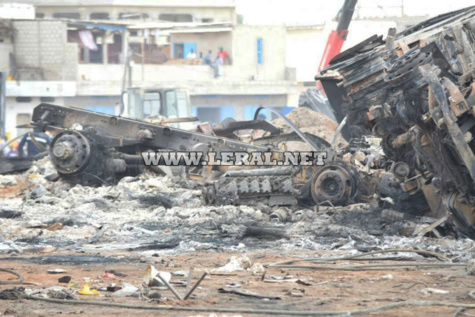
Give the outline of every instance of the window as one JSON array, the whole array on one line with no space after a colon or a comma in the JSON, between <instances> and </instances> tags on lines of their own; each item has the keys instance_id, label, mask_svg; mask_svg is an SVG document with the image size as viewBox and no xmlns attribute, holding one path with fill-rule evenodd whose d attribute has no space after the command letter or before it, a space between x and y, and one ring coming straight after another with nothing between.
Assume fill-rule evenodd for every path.
<instances>
[{"instance_id":1,"label":"window","mask_svg":"<svg viewBox=\"0 0 475 317\"><path fill-rule=\"evenodd\" d=\"M181 117L185 117L189 116L188 109L188 96L186 92L184 91L177 91L176 94L177 98L178 116Z\"/></svg>"},{"instance_id":2,"label":"window","mask_svg":"<svg viewBox=\"0 0 475 317\"><path fill-rule=\"evenodd\" d=\"M193 22L193 18L191 14L160 14L158 18L160 19L158 20L173 22Z\"/></svg>"},{"instance_id":3,"label":"window","mask_svg":"<svg viewBox=\"0 0 475 317\"><path fill-rule=\"evenodd\" d=\"M259 65L263 65L263 40L262 38L258 38L257 41L257 64Z\"/></svg>"},{"instance_id":4,"label":"window","mask_svg":"<svg viewBox=\"0 0 475 317\"><path fill-rule=\"evenodd\" d=\"M214 19L212 18L203 18L202 21L202 23L210 23L214 22Z\"/></svg>"},{"instance_id":5,"label":"window","mask_svg":"<svg viewBox=\"0 0 475 317\"><path fill-rule=\"evenodd\" d=\"M40 102L54 102L55 100L55 98L53 97L40 97Z\"/></svg>"},{"instance_id":6,"label":"window","mask_svg":"<svg viewBox=\"0 0 475 317\"><path fill-rule=\"evenodd\" d=\"M103 62L103 44L98 44L98 38L103 37L103 33L93 33L94 42L96 43L97 49L96 51L90 50L88 51L89 55L89 63L96 64L102 64Z\"/></svg>"},{"instance_id":7,"label":"window","mask_svg":"<svg viewBox=\"0 0 475 317\"><path fill-rule=\"evenodd\" d=\"M130 118L135 119L143 119L149 116L161 115L161 97L160 93L156 91L142 92L142 90L137 88L138 89L133 89L123 94L123 105L127 105L127 110L122 107L121 112L122 113L128 114Z\"/></svg>"},{"instance_id":8,"label":"window","mask_svg":"<svg viewBox=\"0 0 475 317\"><path fill-rule=\"evenodd\" d=\"M113 43L107 44L108 46L108 63L111 64L118 64L120 63L120 59L122 52L122 34L113 34Z\"/></svg>"},{"instance_id":9,"label":"window","mask_svg":"<svg viewBox=\"0 0 475 317\"><path fill-rule=\"evenodd\" d=\"M219 123L228 118L235 118L235 108L232 106L220 106L218 107L193 107L192 110L193 115L199 118L200 122L207 122L214 125Z\"/></svg>"},{"instance_id":10,"label":"window","mask_svg":"<svg viewBox=\"0 0 475 317\"><path fill-rule=\"evenodd\" d=\"M177 99L176 92L174 91L167 91L166 94L166 111L165 115L169 118L176 118L178 115Z\"/></svg>"},{"instance_id":11,"label":"window","mask_svg":"<svg viewBox=\"0 0 475 317\"><path fill-rule=\"evenodd\" d=\"M93 20L109 20L109 13L105 12L94 12L90 14L90 19Z\"/></svg>"},{"instance_id":12,"label":"window","mask_svg":"<svg viewBox=\"0 0 475 317\"><path fill-rule=\"evenodd\" d=\"M144 118L148 116L155 115L159 115L160 113L161 108L160 95L158 92L147 92L149 93L144 93L143 102L143 116Z\"/></svg>"},{"instance_id":13,"label":"window","mask_svg":"<svg viewBox=\"0 0 475 317\"><path fill-rule=\"evenodd\" d=\"M124 12L119 14L119 19L123 20L132 19L145 19L149 18L149 15L147 13L131 12Z\"/></svg>"},{"instance_id":14,"label":"window","mask_svg":"<svg viewBox=\"0 0 475 317\"><path fill-rule=\"evenodd\" d=\"M173 58L178 59L183 59L185 58L184 53L184 44L182 43L175 43L173 47Z\"/></svg>"},{"instance_id":15,"label":"window","mask_svg":"<svg viewBox=\"0 0 475 317\"><path fill-rule=\"evenodd\" d=\"M57 12L52 14L54 18L75 19L80 19L80 14L77 12Z\"/></svg>"},{"instance_id":16,"label":"window","mask_svg":"<svg viewBox=\"0 0 475 317\"><path fill-rule=\"evenodd\" d=\"M43 13L36 13L35 16L37 19L43 19L45 16L45 14Z\"/></svg>"},{"instance_id":17,"label":"window","mask_svg":"<svg viewBox=\"0 0 475 317\"><path fill-rule=\"evenodd\" d=\"M16 97L16 102L21 103L28 103L32 101L32 98L30 97Z\"/></svg>"}]
</instances>

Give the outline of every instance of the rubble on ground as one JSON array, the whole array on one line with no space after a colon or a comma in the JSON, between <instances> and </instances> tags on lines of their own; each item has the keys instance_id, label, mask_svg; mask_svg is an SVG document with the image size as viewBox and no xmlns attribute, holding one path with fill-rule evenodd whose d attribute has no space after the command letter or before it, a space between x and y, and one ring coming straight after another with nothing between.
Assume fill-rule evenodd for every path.
<instances>
[{"instance_id":1,"label":"rubble on ground","mask_svg":"<svg viewBox=\"0 0 475 317\"><path fill-rule=\"evenodd\" d=\"M364 204L358 204L347 207L329 207L307 208L297 207L289 209L288 221L272 221L270 215L278 208L265 206L205 206L202 201L199 183L191 180L145 173L138 177L126 177L116 186L86 187L79 185L71 187L69 183L58 181L52 184L44 178L54 171L47 158L37 162L25 174L1 176L0 186L17 190L0 198L0 210L21 214L15 217L0 217L0 225L2 238L0 252L4 254L52 248L65 249L89 253L111 250L136 250L147 256L157 253L170 254L208 250L213 251L240 252L259 249L290 250L345 250L349 252L366 251L388 248L409 248L414 247L443 252L464 261L474 254L465 250L472 245L472 240L458 239L449 235L440 240L416 236L406 228L423 225L432 220ZM38 188L42 188L40 196L30 195ZM256 234L254 228L261 232Z\"/></svg>"}]
</instances>

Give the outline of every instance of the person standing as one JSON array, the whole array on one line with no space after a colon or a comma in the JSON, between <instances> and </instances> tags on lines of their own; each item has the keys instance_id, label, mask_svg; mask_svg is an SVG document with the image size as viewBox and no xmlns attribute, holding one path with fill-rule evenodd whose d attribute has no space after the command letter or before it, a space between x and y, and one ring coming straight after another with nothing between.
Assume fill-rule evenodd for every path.
<instances>
[{"instance_id":1,"label":"person standing","mask_svg":"<svg viewBox=\"0 0 475 317\"><path fill-rule=\"evenodd\" d=\"M48 145L51 144L51 137L37 129L36 128L33 132L27 133L23 136L18 146L19 156L22 157L26 156L31 157L35 155L45 151ZM25 144L27 152L25 156L24 149Z\"/></svg>"},{"instance_id":2,"label":"person standing","mask_svg":"<svg viewBox=\"0 0 475 317\"><path fill-rule=\"evenodd\" d=\"M203 59L203 64L207 65L211 65L212 63L211 56L212 52L210 49Z\"/></svg>"},{"instance_id":3,"label":"person standing","mask_svg":"<svg viewBox=\"0 0 475 317\"><path fill-rule=\"evenodd\" d=\"M9 147L9 151L8 151L6 156L11 157L16 157L20 154L18 152L13 145L10 145Z\"/></svg>"},{"instance_id":4,"label":"person standing","mask_svg":"<svg viewBox=\"0 0 475 317\"><path fill-rule=\"evenodd\" d=\"M219 50L218 54L218 58L221 60L221 64L231 64L230 56L229 55L223 48L224 47L220 47Z\"/></svg>"},{"instance_id":5,"label":"person standing","mask_svg":"<svg viewBox=\"0 0 475 317\"><path fill-rule=\"evenodd\" d=\"M212 52L213 51L209 50L205 57L203 59L203 64L208 65L213 69L214 75L215 78L219 77L219 66L211 60Z\"/></svg>"},{"instance_id":6,"label":"person standing","mask_svg":"<svg viewBox=\"0 0 475 317\"><path fill-rule=\"evenodd\" d=\"M188 53L186 58L189 60L193 60L197 58L197 56L193 49L191 49L189 53Z\"/></svg>"}]
</instances>

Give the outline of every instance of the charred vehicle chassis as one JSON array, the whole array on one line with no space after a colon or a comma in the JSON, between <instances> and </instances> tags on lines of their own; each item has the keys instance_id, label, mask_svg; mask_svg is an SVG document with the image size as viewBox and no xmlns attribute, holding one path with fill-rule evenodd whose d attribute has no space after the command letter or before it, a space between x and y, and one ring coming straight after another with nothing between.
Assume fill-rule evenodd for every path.
<instances>
[{"instance_id":1,"label":"charred vehicle chassis","mask_svg":"<svg viewBox=\"0 0 475 317\"><path fill-rule=\"evenodd\" d=\"M69 181L86 185L96 185L101 182L114 183L122 177L128 175L135 175L143 171L144 165L141 153L156 150L216 152L217 157L222 151L269 152L278 157L283 154L278 147L281 142L299 140L308 144L315 151L330 151L330 144L317 136L302 132L290 123L295 132L285 134L267 121L255 120L240 122L223 123L211 129L202 126L199 133L137 120L103 114L81 109L47 104L41 104L35 108L31 122L33 126L52 132L55 136L49 150L50 159L61 177ZM359 201L368 201L379 200L380 188L388 188L387 184L395 182L391 174L372 171L372 176L340 160L340 156L334 154L332 158L325 166L253 167L247 166L200 166L187 169L187 173L189 177L203 181L203 198L209 204L253 204L261 202L271 206L294 205L299 201L306 204L322 204L343 205ZM269 135L256 139L251 143L246 143L232 137L230 132L245 128L256 128L267 131ZM403 193L400 189L390 191L389 195L398 196ZM356 149L349 146L348 150L357 150L364 145L358 145Z\"/></svg>"},{"instance_id":2,"label":"charred vehicle chassis","mask_svg":"<svg viewBox=\"0 0 475 317\"><path fill-rule=\"evenodd\" d=\"M339 120L347 117L346 135L354 139L366 134L382 137L382 146L387 159L393 161L391 170L403 191L413 196L413 202L425 207L420 211L429 210L438 217L450 213L459 231L471 237L475 238L475 142L474 137L475 131L475 7L442 15L424 22L398 34L391 28L384 42L381 37L374 36L335 57L327 68L315 77L321 81Z\"/></svg>"}]
</instances>

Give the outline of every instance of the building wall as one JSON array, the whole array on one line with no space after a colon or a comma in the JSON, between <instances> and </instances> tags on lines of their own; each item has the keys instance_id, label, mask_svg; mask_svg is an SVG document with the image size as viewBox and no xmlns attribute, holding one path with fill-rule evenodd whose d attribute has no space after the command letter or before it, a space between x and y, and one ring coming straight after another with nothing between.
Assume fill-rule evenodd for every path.
<instances>
[{"instance_id":1,"label":"building wall","mask_svg":"<svg viewBox=\"0 0 475 317\"><path fill-rule=\"evenodd\" d=\"M191 105L194 106L208 107L213 106L246 106L250 105L263 106L272 106L287 107L287 95L219 95L192 95L190 99L191 99Z\"/></svg>"},{"instance_id":2,"label":"building wall","mask_svg":"<svg viewBox=\"0 0 475 317\"><path fill-rule=\"evenodd\" d=\"M227 76L238 78L242 80L255 78L261 80L286 80L286 34L285 27L281 26L255 26L239 25L234 27L233 36L233 44L232 49L234 58L232 72ZM257 42L258 38L263 38L263 64L258 66L257 55Z\"/></svg>"},{"instance_id":3,"label":"building wall","mask_svg":"<svg viewBox=\"0 0 475 317\"><path fill-rule=\"evenodd\" d=\"M326 42L326 35L325 28L301 28L287 29L286 54L286 63L288 67L292 67L296 69L296 77L297 81L313 81L318 69L319 64L321 60Z\"/></svg>"},{"instance_id":4,"label":"building wall","mask_svg":"<svg viewBox=\"0 0 475 317\"><path fill-rule=\"evenodd\" d=\"M216 124L228 117L232 117L236 120L251 120L258 107L263 106L283 109L283 108L287 107L287 95L284 94L280 95L193 95L190 97L193 115L197 115L201 121L211 121L205 117L200 117L200 112L195 108L207 108L211 110L211 112L222 112L220 116L215 117L220 119L212 123ZM264 111L263 114L267 119L273 119L274 115L270 114L268 111Z\"/></svg>"},{"instance_id":5,"label":"building wall","mask_svg":"<svg viewBox=\"0 0 475 317\"><path fill-rule=\"evenodd\" d=\"M107 112L107 108L116 115L120 115L120 106L121 96L78 96L74 97L64 97L64 105L87 109L95 111L103 112Z\"/></svg>"},{"instance_id":6,"label":"building wall","mask_svg":"<svg viewBox=\"0 0 475 317\"><path fill-rule=\"evenodd\" d=\"M345 50L352 47L357 44L375 34L379 35L383 35L383 38L386 38L389 28L396 27L397 23L393 21L363 20L355 20L357 21L352 21L349 27L349 31L347 39L344 44L342 50Z\"/></svg>"},{"instance_id":7,"label":"building wall","mask_svg":"<svg viewBox=\"0 0 475 317\"><path fill-rule=\"evenodd\" d=\"M4 72L8 75L10 68L10 54L13 53L13 46L12 44L8 44L0 43L0 72Z\"/></svg>"},{"instance_id":8,"label":"building wall","mask_svg":"<svg viewBox=\"0 0 475 317\"><path fill-rule=\"evenodd\" d=\"M25 129L17 129L16 126L21 123L17 121L18 117L23 115L27 115L31 118L32 113L34 108L42 102L40 97L32 97L30 102L19 102L16 97L6 97L6 132L11 133L11 136L14 137L20 133L25 132ZM63 98L56 98L52 104L63 105Z\"/></svg>"},{"instance_id":9,"label":"building wall","mask_svg":"<svg viewBox=\"0 0 475 317\"><path fill-rule=\"evenodd\" d=\"M75 97L55 97L53 101L47 101L50 103L57 105L71 106L98 111L104 110L107 108L113 109L115 114L120 114L120 96L77 96ZM37 97L31 97L31 100L27 102L20 102L18 98L14 97L6 97L6 131L11 133L12 138L21 133L26 131L23 129L17 129L16 127L20 122L17 121L18 117L24 115L31 117L34 107L35 107L44 101L44 99Z\"/></svg>"},{"instance_id":10,"label":"building wall","mask_svg":"<svg viewBox=\"0 0 475 317\"><path fill-rule=\"evenodd\" d=\"M191 43L196 43L197 47L197 56L201 51L204 57L210 49L212 52L212 61L215 58L220 47L221 47L230 54L231 58L233 57L232 44L232 32L212 32L208 33L171 33L171 43Z\"/></svg>"},{"instance_id":11,"label":"building wall","mask_svg":"<svg viewBox=\"0 0 475 317\"><path fill-rule=\"evenodd\" d=\"M22 70L20 79L25 80L75 80L77 69L77 45L72 43L67 43L66 23L59 21L37 21L14 21L13 26L16 31L14 44L15 56L17 67Z\"/></svg>"},{"instance_id":12,"label":"building wall","mask_svg":"<svg viewBox=\"0 0 475 317\"><path fill-rule=\"evenodd\" d=\"M245 86L254 86L258 87L261 82L269 86L276 82L295 82L290 69L286 65L286 29L281 26L274 26L270 27L262 26L255 27L238 25L233 28L233 32L195 33L178 33L172 34L172 42L178 43L185 42L191 42L196 43L198 52L206 53L207 49L213 50L213 59L217 52L217 48L222 46L230 54L232 65L220 65L220 77L215 80L213 69L206 65L169 65L135 64L132 68L132 85L150 86L156 84L185 84L214 87L218 90L222 82L237 82L235 90L239 92L241 83L246 82ZM121 91L125 65L117 64L102 65L98 64L79 64L76 78L78 82L78 95L119 95ZM263 64L258 66L257 57L257 38L263 38Z\"/></svg>"}]
</instances>

